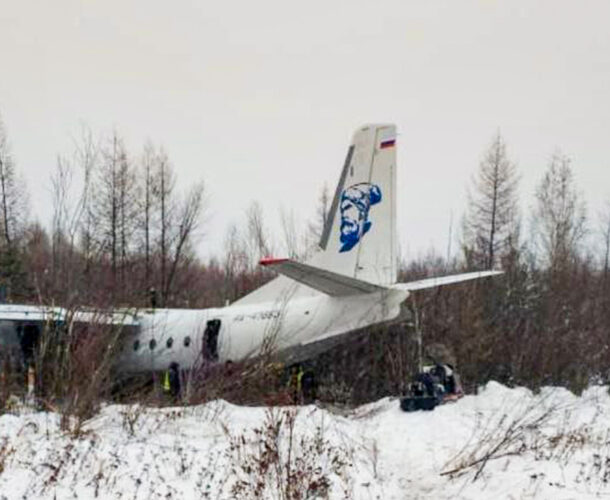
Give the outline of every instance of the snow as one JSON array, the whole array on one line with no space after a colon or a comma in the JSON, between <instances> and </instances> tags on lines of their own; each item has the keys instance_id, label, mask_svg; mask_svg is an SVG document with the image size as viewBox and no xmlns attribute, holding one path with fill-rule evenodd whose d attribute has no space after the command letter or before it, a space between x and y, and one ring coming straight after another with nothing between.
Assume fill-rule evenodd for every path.
<instances>
[{"instance_id":1,"label":"snow","mask_svg":"<svg viewBox=\"0 0 610 500\"><path fill-rule=\"evenodd\" d=\"M494 498L598 498L610 495L610 398L607 387L593 386L578 397L563 388L543 388L537 395L524 388L511 389L491 381L476 394L428 412L402 413L397 399L388 398L345 412L309 406L283 408L241 407L220 400L194 407L150 408L134 405L107 405L77 432L60 430L61 417L57 414L25 411L0 416L0 499L124 498L128 499L281 498L278 490L287 485L273 467L264 470L264 486L260 481L261 454L268 448L260 446L275 428L278 432L278 463L292 459L292 481L319 485L325 477L328 489L320 488L309 497L372 499L437 498L483 499ZM294 415L293 448L289 448L290 415Z\"/></svg>"}]
</instances>

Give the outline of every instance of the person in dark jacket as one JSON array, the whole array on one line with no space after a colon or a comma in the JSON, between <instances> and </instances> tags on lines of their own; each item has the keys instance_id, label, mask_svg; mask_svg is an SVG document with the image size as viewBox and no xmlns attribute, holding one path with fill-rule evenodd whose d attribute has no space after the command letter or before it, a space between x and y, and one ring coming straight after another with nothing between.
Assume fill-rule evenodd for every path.
<instances>
[{"instance_id":1,"label":"person in dark jacket","mask_svg":"<svg viewBox=\"0 0 610 500\"><path fill-rule=\"evenodd\" d=\"M313 403L316 399L316 385L314 373L312 369L308 368L302 375L301 380L301 390L303 402L305 404L309 404Z\"/></svg>"}]
</instances>

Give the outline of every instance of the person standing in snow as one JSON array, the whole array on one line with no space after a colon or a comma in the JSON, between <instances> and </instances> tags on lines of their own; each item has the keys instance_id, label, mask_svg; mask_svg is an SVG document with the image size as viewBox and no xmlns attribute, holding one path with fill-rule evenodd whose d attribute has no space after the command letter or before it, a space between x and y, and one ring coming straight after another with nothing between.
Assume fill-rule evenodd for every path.
<instances>
[{"instance_id":1,"label":"person standing in snow","mask_svg":"<svg viewBox=\"0 0 610 500\"><path fill-rule=\"evenodd\" d=\"M296 405L301 404L302 400L302 384L303 370L302 366L298 365L294 365L291 369L290 374L288 381L288 388L290 393L292 397L293 404Z\"/></svg>"},{"instance_id":2,"label":"person standing in snow","mask_svg":"<svg viewBox=\"0 0 610 500\"><path fill-rule=\"evenodd\" d=\"M314 402L316 398L315 376L313 370L309 367L302 375L300 384L303 402L305 404L310 404Z\"/></svg>"},{"instance_id":3,"label":"person standing in snow","mask_svg":"<svg viewBox=\"0 0 610 500\"><path fill-rule=\"evenodd\" d=\"M178 400L180 396L181 388L180 378L179 367L178 363L172 362L169 367L165 374L163 386L165 393L172 397L174 401Z\"/></svg>"}]
</instances>

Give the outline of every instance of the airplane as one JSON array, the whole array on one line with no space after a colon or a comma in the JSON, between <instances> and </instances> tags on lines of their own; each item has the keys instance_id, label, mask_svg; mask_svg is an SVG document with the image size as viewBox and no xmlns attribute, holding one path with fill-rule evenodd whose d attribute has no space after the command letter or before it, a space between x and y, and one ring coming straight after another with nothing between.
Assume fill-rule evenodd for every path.
<instances>
[{"instance_id":1,"label":"airplane","mask_svg":"<svg viewBox=\"0 0 610 500\"><path fill-rule=\"evenodd\" d=\"M270 351L284 353L303 346L329 346L328 339L336 339L363 328L398 320L408 297L416 291L501 274L496 270L466 273L403 283L397 283L396 172L396 126L389 124L372 124L358 128L352 137L317 251L304 263L284 258L263 258L260 263L281 275L228 306L208 309L151 309L143 311L123 311L101 312L87 309L74 312L70 320L66 309L40 306L0 305L0 348L10 345L28 353L49 321L92 323L102 321L124 326L124 341L117 365L119 371L126 373L165 371L174 363L182 369L190 369L202 363L219 363L249 359Z\"/></svg>"},{"instance_id":2,"label":"airplane","mask_svg":"<svg viewBox=\"0 0 610 500\"><path fill-rule=\"evenodd\" d=\"M283 258L264 258L259 263L277 272L280 276L228 306L201 310L175 309L157 309L138 313L135 322L140 326L133 330L119 358L119 368L127 372L162 371L175 362L183 370L201 363L219 363L249 359L270 351L283 352L295 347L311 345L367 327L397 320L407 298L415 291L501 274L496 270L467 273L427 279L406 283L397 283L396 170L396 127L391 124L370 124L357 129L351 140L317 252L305 263Z\"/></svg>"}]
</instances>

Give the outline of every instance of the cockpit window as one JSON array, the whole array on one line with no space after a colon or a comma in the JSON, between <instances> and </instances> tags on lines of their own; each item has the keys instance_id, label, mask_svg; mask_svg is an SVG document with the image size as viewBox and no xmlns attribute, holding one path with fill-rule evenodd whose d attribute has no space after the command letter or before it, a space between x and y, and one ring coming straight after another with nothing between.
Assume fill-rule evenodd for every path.
<instances>
[{"instance_id":1,"label":"cockpit window","mask_svg":"<svg viewBox=\"0 0 610 500\"><path fill-rule=\"evenodd\" d=\"M186 336L183 342L185 347L189 347L191 342L191 340L190 336Z\"/></svg>"},{"instance_id":2,"label":"cockpit window","mask_svg":"<svg viewBox=\"0 0 610 500\"><path fill-rule=\"evenodd\" d=\"M168 349L172 347L173 343L173 338L169 337L171 338L168 338L166 342L166 346Z\"/></svg>"},{"instance_id":3,"label":"cockpit window","mask_svg":"<svg viewBox=\"0 0 610 500\"><path fill-rule=\"evenodd\" d=\"M151 351L152 350L156 348L157 343L155 339L151 339L149 343L149 347Z\"/></svg>"}]
</instances>

